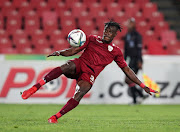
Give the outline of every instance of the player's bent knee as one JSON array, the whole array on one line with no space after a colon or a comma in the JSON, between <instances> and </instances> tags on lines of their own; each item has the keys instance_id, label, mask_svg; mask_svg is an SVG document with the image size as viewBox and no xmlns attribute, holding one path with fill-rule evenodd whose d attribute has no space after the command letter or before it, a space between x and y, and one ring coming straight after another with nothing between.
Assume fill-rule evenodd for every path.
<instances>
[{"instance_id":1,"label":"player's bent knee","mask_svg":"<svg viewBox=\"0 0 180 132\"><path fill-rule=\"evenodd\" d=\"M91 88L91 84L90 84L87 82L79 82L76 86L76 90L73 98L77 101L80 101L83 97Z\"/></svg>"}]
</instances>

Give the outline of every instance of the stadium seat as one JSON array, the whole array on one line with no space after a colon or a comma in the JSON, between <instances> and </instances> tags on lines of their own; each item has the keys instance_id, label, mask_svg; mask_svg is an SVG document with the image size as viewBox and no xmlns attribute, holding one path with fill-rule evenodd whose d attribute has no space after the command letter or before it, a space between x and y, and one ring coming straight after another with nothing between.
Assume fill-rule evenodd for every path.
<instances>
[{"instance_id":1,"label":"stadium seat","mask_svg":"<svg viewBox=\"0 0 180 132\"><path fill-rule=\"evenodd\" d=\"M28 34L32 37L31 38L32 43L36 44L36 42L40 39L45 39L46 37L46 35L43 30L37 29L33 32L31 33L33 34Z\"/></svg>"},{"instance_id":2,"label":"stadium seat","mask_svg":"<svg viewBox=\"0 0 180 132\"><path fill-rule=\"evenodd\" d=\"M0 16L0 29L3 29L4 27L4 19L1 13Z\"/></svg>"},{"instance_id":3,"label":"stadium seat","mask_svg":"<svg viewBox=\"0 0 180 132\"><path fill-rule=\"evenodd\" d=\"M75 2L73 7L72 5L72 15L74 18L78 18L80 16L81 12L88 10L87 9L86 5L80 2L76 2L76 4Z\"/></svg>"},{"instance_id":4,"label":"stadium seat","mask_svg":"<svg viewBox=\"0 0 180 132\"><path fill-rule=\"evenodd\" d=\"M135 3L139 5L143 5L149 2L151 0L135 0Z\"/></svg>"},{"instance_id":5,"label":"stadium seat","mask_svg":"<svg viewBox=\"0 0 180 132\"><path fill-rule=\"evenodd\" d=\"M125 11L127 17L134 17L137 12L139 11L139 7L138 4L131 3L127 3L124 7Z\"/></svg>"},{"instance_id":6,"label":"stadium seat","mask_svg":"<svg viewBox=\"0 0 180 132\"><path fill-rule=\"evenodd\" d=\"M47 34L51 34L52 32L58 28L57 19L57 13L53 11L46 11L42 13L43 24L44 30L46 33Z\"/></svg>"},{"instance_id":7,"label":"stadium seat","mask_svg":"<svg viewBox=\"0 0 180 132\"><path fill-rule=\"evenodd\" d=\"M29 41L25 38L20 38L20 40L19 38L17 42L16 40L15 46L16 44L16 48L19 52L20 50L22 54L24 49L25 48L29 48L30 46L30 45Z\"/></svg>"},{"instance_id":8,"label":"stadium seat","mask_svg":"<svg viewBox=\"0 0 180 132\"><path fill-rule=\"evenodd\" d=\"M79 2L79 0L65 0L66 9L67 7L68 9L73 7L76 2Z\"/></svg>"},{"instance_id":9,"label":"stadium seat","mask_svg":"<svg viewBox=\"0 0 180 132\"><path fill-rule=\"evenodd\" d=\"M114 44L120 48L123 53L124 50L124 41L123 41L119 39L116 39L116 37L113 41Z\"/></svg>"},{"instance_id":10,"label":"stadium seat","mask_svg":"<svg viewBox=\"0 0 180 132\"><path fill-rule=\"evenodd\" d=\"M19 12L23 14L21 15L26 18L24 19L34 19L32 18L37 19L38 19L39 15L35 12L37 11L35 11L30 8L26 11L28 12L23 12L25 13Z\"/></svg>"},{"instance_id":11,"label":"stadium seat","mask_svg":"<svg viewBox=\"0 0 180 132\"><path fill-rule=\"evenodd\" d=\"M28 14L29 12L30 11L33 9L30 5L29 2L25 1L26 2L23 2L19 9L19 14L21 14L21 16L26 16L30 14Z\"/></svg>"},{"instance_id":12,"label":"stadium seat","mask_svg":"<svg viewBox=\"0 0 180 132\"><path fill-rule=\"evenodd\" d=\"M37 12L40 16L41 14L42 16L43 12L48 11L50 11L50 7L48 6L47 2L43 1L40 1L37 6Z\"/></svg>"},{"instance_id":13,"label":"stadium seat","mask_svg":"<svg viewBox=\"0 0 180 132\"><path fill-rule=\"evenodd\" d=\"M147 31L150 30L150 26L152 26L150 24L143 20L144 21L139 21L136 26L137 30L142 34L143 34Z\"/></svg>"},{"instance_id":14,"label":"stadium seat","mask_svg":"<svg viewBox=\"0 0 180 132\"><path fill-rule=\"evenodd\" d=\"M61 38L65 38L65 36L62 31L62 30L57 29L53 31L51 35L52 40L51 38L50 41L52 42L57 39Z\"/></svg>"},{"instance_id":15,"label":"stadium seat","mask_svg":"<svg viewBox=\"0 0 180 132\"><path fill-rule=\"evenodd\" d=\"M0 36L0 49L10 48L12 45L12 44L8 37L2 36Z\"/></svg>"},{"instance_id":16,"label":"stadium seat","mask_svg":"<svg viewBox=\"0 0 180 132\"><path fill-rule=\"evenodd\" d=\"M40 48L35 48L33 52L35 52L37 54L49 55L49 54L54 52L55 51L48 47L42 47L39 49Z\"/></svg>"},{"instance_id":17,"label":"stadium seat","mask_svg":"<svg viewBox=\"0 0 180 132\"><path fill-rule=\"evenodd\" d=\"M9 18L7 22L7 26L6 29L8 33L14 33L15 31L16 30L21 28L21 20L19 19L13 19Z\"/></svg>"},{"instance_id":18,"label":"stadium seat","mask_svg":"<svg viewBox=\"0 0 180 132\"><path fill-rule=\"evenodd\" d=\"M167 46L168 54L173 55L180 55L180 42L178 41L174 41L170 42Z\"/></svg>"},{"instance_id":19,"label":"stadium seat","mask_svg":"<svg viewBox=\"0 0 180 132\"><path fill-rule=\"evenodd\" d=\"M133 17L135 18L137 24L138 23L141 21L144 21L145 19L142 13L142 12L139 11L135 13Z\"/></svg>"},{"instance_id":20,"label":"stadium seat","mask_svg":"<svg viewBox=\"0 0 180 132\"><path fill-rule=\"evenodd\" d=\"M44 0L30 0L30 4L32 8L38 8L41 2L44 2Z\"/></svg>"},{"instance_id":21,"label":"stadium seat","mask_svg":"<svg viewBox=\"0 0 180 132\"><path fill-rule=\"evenodd\" d=\"M18 52L15 48L9 47L7 48L0 48L0 53L3 54L18 54Z\"/></svg>"},{"instance_id":22,"label":"stadium seat","mask_svg":"<svg viewBox=\"0 0 180 132\"><path fill-rule=\"evenodd\" d=\"M0 30L0 37L2 38L3 37L7 37L8 35L9 34L5 31L7 30L1 29Z\"/></svg>"},{"instance_id":23,"label":"stadium seat","mask_svg":"<svg viewBox=\"0 0 180 132\"><path fill-rule=\"evenodd\" d=\"M80 29L82 29L87 35L91 33L91 31L95 29L95 27L92 20L90 19L91 20L87 19L82 20L80 19L79 23Z\"/></svg>"},{"instance_id":24,"label":"stadium seat","mask_svg":"<svg viewBox=\"0 0 180 132\"><path fill-rule=\"evenodd\" d=\"M163 21L151 21L151 23L150 23L152 28L153 28L155 33L157 37L157 38L161 39L161 33L164 31L169 30L169 24L167 22Z\"/></svg>"},{"instance_id":25,"label":"stadium seat","mask_svg":"<svg viewBox=\"0 0 180 132\"><path fill-rule=\"evenodd\" d=\"M37 52L29 46L30 47L25 47L17 50L19 54L37 54Z\"/></svg>"},{"instance_id":26,"label":"stadium seat","mask_svg":"<svg viewBox=\"0 0 180 132\"><path fill-rule=\"evenodd\" d=\"M152 16L152 12L156 12L157 10L157 5L153 3L149 2L150 3L147 3L143 5L142 4L142 8L141 6L143 12L143 16L146 18L150 18L148 17Z\"/></svg>"},{"instance_id":27,"label":"stadium seat","mask_svg":"<svg viewBox=\"0 0 180 132\"><path fill-rule=\"evenodd\" d=\"M92 3L96 3L98 1L96 0L80 0L83 1L83 4L87 5L88 8Z\"/></svg>"},{"instance_id":28,"label":"stadium seat","mask_svg":"<svg viewBox=\"0 0 180 132\"><path fill-rule=\"evenodd\" d=\"M2 15L8 17L10 19L20 19L21 18L21 14L18 14L20 13L16 10L11 8L8 8L8 9L4 11L3 9L2 14Z\"/></svg>"},{"instance_id":29,"label":"stadium seat","mask_svg":"<svg viewBox=\"0 0 180 132\"><path fill-rule=\"evenodd\" d=\"M148 30L140 35L144 36L143 37L143 47L148 47L151 40L152 41L157 41L156 37L155 39L155 35L154 31L150 30ZM153 43L152 42L152 44L153 44Z\"/></svg>"},{"instance_id":30,"label":"stadium seat","mask_svg":"<svg viewBox=\"0 0 180 132\"><path fill-rule=\"evenodd\" d=\"M90 12L89 15L90 18L96 18L98 13L105 10L104 9L104 8L101 4L96 2L97 3L91 3L89 7Z\"/></svg>"},{"instance_id":31,"label":"stadium seat","mask_svg":"<svg viewBox=\"0 0 180 132\"><path fill-rule=\"evenodd\" d=\"M41 38L37 39L35 42L34 40L32 44L36 47L34 48L37 49L41 50L41 48L49 48L50 46L50 45L46 39L45 38Z\"/></svg>"},{"instance_id":32,"label":"stadium seat","mask_svg":"<svg viewBox=\"0 0 180 132\"><path fill-rule=\"evenodd\" d=\"M90 31L92 32L90 34L101 36L102 34L102 32L97 31L99 30L94 29Z\"/></svg>"},{"instance_id":33,"label":"stadium seat","mask_svg":"<svg viewBox=\"0 0 180 132\"><path fill-rule=\"evenodd\" d=\"M176 32L171 30L165 30L167 31L163 31L161 34L161 36L162 44L166 46L167 45L169 45L167 44L172 42L170 41L177 41L176 34Z\"/></svg>"},{"instance_id":34,"label":"stadium seat","mask_svg":"<svg viewBox=\"0 0 180 132\"><path fill-rule=\"evenodd\" d=\"M148 50L149 54L156 55L167 55L168 53L168 51L164 49L163 48L162 43L159 41L150 41L148 44Z\"/></svg>"},{"instance_id":35,"label":"stadium seat","mask_svg":"<svg viewBox=\"0 0 180 132\"><path fill-rule=\"evenodd\" d=\"M107 5L107 12L108 10L107 14L108 18L116 18L114 17L119 16L117 15L121 10L122 12L122 6L121 5L117 5L119 4L114 2Z\"/></svg>"},{"instance_id":36,"label":"stadium seat","mask_svg":"<svg viewBox=\"0 0 180 132\"><path fill-rule=\"evenodd\" d=\"M61 24L63 32L63 33L67 35L70 31L76 28L75 22L76 21L72 18L68 19L61 19Z\"/></svg>"},{"instance_id":37,"label":"stadium seat","mask_svg":"<svg viewBox=\"0 0 180 132\"><path fill-rule=\"evenodd\" d=\"M56 30L51 34L51 38L49 43L51 44L49 45L53 45L55 49L59 48L60 49L62 45L62 49L63 47L67 47L67 43L68 45L66 38L65 40L66 36L62 31L57 29L58 30Z\"/></svg>"},{"instance_id":38,"label":"stadium seat","mask_svg":"<svg viewBox=\"0 0 180 132\"><path fill-rule=\"evenodd\" d=\"M68 19L74 19L72 16L72 12L69 10L65 10L56 14L58 14L58 15L61 19L62 22L65 18L65 20Z\"/></svg>"},{"instance_id":39,"label":"stadium seat","mask_svg":"<svg viewBox=\"0 0 180 132\"><path fill-rule=\"evenodd\" d=\"M0 7L3 7L7 1L8 0L1 0L0 5Z\"/></svg>"},{"instance_id":40,"label":"stadium seat","mask_svg":"<svg viewBox=\"0 0 180 132\"><path fill-rule=\"evenodd\" d=\"M1 5L0 7L2 7L1 12L4 13L8 11L6 10L13 9L12 2L7 0L2 0L0 1Z\"/></svg>"},{"instance_id":41,"label":"stadium seat","mask_svg":"<svg viewBox=\"0 0 180 132\"><path fill-rule=\"evenodd\" d=\"M100 4L104 7L107 8L107 6L110 6L108 5L114 2L114 0L100 0Z\"/></svg>"},{"instance_id":42,"label":"stadium seat","mask_svg":"<svg viewBox=\"0 0 180 132\"><path fill-rule=\"evenodd\" d=\"M28 34L32 34L35 30L40 28L39 16L38 18L38 16L34 16L34 18L26 18L25 21L25 29Z\"/></svg>"},{"instance_id":43,"label":"stadium seat","mask_svg":"<svg viewBox=\"0 0 180 132\"><path fill-rule=\"evenodd\" d=\"M155 21L159 22L160 21L164 21L164 17L163 14L157 11L153 12L152 13L149 17L148 17L150 21Z\"/></svg>"},{"instance_id":44,"label":"stadium seat","mask_svg":"<svg viewBox=\"0 0 180 132\"><path fill-rule=\"evenodd\" d=\"M24 6L24 4L27 4L27 0L13 0L12 5L14 8L20 8Z\"/></svg>"},{"instance_id":45,"label":"stadium seat","mask_svg":"<svg viewBox=\"0 0 180 132\"><path fill-rule=\"evenodd\" d=\"M62 38L58 38L60 39L56 39L54 43L54 50L62 50L68 48L69 48L69 44L66 39Z\"/></svg>"},{"instance_id":46,"label":"stadium seat","mask_svg":"<svg viewBox=\"0 0 180 132\"><path fill-rule=\"evenodd\" d=\"M121 5L127 5L125 4L130 3L134 1L132 0L118 0L118 4Z\"/></svg>"},{"instance_id":47,"label":"stadium seat","mask_svg":"<svg viewBox=\"0 0 180 132\"><path fill-rule=\"evenodd\" d=\"M21 40L19 39L26 39L27 41L27 35L25 31L20 29L19 29L15 30L16 31L12 34L13 36L13 41L15 44L20 42Z\"/></svg>"},{"instance_id":48,"label":"stadium seat","mask_svg":"<svg viewBox=\"0 0 180 132\"><path fill-rule=\"evenodd\" d=\"M51 9L55 9L56 12L57 12L57 14L62 14L64 11L68 10L67 6L66 5L65 2L61 1L58 0L58 2L56 2L56 0L48 0L48 5ZM53 4L53 3L55 3ZM56 4L54 5L54 4Z\"/></svg>"},{"instance_id":49,"label":"stadium seat","mask_svg":"<svg viewBox=\"0 0 180 132\"><path fill-rule=\"evenodd\" d=\"M103 32L104 28L104 23L109 21L109 19L105 17L106 18L99 19L101 18L96 18L96 23L95 23L99 30L99 32Z\"/></svg>"}]
</instances>

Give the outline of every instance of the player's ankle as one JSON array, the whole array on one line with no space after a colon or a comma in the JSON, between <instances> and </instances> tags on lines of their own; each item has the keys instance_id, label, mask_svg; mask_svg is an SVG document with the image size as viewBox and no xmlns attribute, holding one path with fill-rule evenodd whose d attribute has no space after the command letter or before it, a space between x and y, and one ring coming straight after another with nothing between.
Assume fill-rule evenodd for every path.
<instances>
[{"instance_id":1,"label":"player's ankle","mask_svg":"<svg viewBox=\"0 0 180 132\"><path fill-rule=\"evenodd\" d=\"M59 111L58 113L57 113L53 116L57 117L55 118L58 119L63 116L62 115Z\"/></svg>"},{"instance_id":2,"label":"player's ankle","mask_svg":"<svg viewBox=\"0 0 180 132\"><path fill-rule=\"evenodd\" d=\"M36 83L33 87L37 88L37 90L40 90L38 89L46 83L44 79L42 79L37 82L39 83Z\"/></svg>"}]
</instances>

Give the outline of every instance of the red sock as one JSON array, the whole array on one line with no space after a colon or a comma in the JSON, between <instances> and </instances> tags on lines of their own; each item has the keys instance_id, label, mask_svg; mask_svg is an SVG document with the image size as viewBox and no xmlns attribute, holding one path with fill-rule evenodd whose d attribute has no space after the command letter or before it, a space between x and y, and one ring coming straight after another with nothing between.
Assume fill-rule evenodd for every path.
<instances>
[{"instance_id":1,"label":"red sock","mask_svg":"<svg viewBox=\"0 0 180 132\"><path fill-rule=\"evenodd\" d=\"M37 90L43 85L46 83L44 79L40 79L42 80L39 80L37 84L33 85L37 88Z\"/></svg>"},{"instance_id":2,"label":"red sock","mask_svg":"<svg viewBox=\"0 0 180 132\"><path fill-rule=\"evenodd\" d=\"M53 69L44 77L44 79L39 80L38 83L34 85L37 89L37 90L46 83L50 81L59 77L62 73L62 71L60 67L57 67Z\"/></svg>"},{"instance_id":3,"label":"red sock","mask_svg":"<svg viewBox=\"0 0 180 132\"><path fill-rule=\"evenodd\" d=\"M57 67L53 69L44 77L44 79L46 82L46 83L52 80L58 78L61 74L62 76L62 71L60 67Z\"/></svg>"},{"instance_id":4,"label":"red sock","mask_svg":"<svg viewBox=\"0 0 180 132\"><path fill-rule=\"evenodd\" d=\"M76 107L79 103L79 102L72 98L65 104L67 105L63 105L65 106L55 115L57 119L59 118L68 112Z\"/></svg>"}]
</instances>

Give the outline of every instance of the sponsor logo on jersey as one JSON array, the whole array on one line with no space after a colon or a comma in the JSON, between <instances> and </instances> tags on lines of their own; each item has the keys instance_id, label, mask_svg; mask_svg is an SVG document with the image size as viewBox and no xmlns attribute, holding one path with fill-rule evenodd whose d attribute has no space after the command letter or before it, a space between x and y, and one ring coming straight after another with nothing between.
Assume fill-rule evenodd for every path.
<instances>
[{"instance_id":1,"label":"sponsor logo on jersey","mask_svg":"<svg viewBox=\"0 0 180 132\"><path fill-rule=\"evenodd\" d=\"M94 76L92 74L90 77L90 82L93 83L94 83Z\"/></svg>"},{"instance_id":2,"label":"sponsor logo on jersey","mask_svg":"<svg viewBox=\"0 0 180 132\"><path fill-rule=\"evenodd\" d=\"M110 53L113 49L114 48L110 45L108 45L108 51L110 51Z\"/></svg>"}]
</instances>

